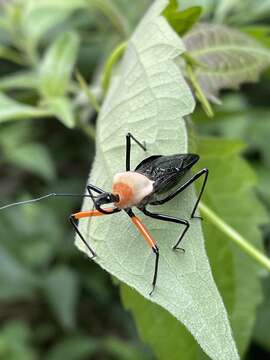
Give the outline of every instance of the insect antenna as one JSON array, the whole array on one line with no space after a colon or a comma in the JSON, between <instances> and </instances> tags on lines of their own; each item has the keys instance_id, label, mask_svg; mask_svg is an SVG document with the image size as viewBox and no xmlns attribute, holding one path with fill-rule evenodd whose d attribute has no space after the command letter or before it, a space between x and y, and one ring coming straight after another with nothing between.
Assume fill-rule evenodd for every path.
<instances>
[{"instance_id":1,"label":"insect antenna","mask_svg":"<svg viewBox=\"0 0 270 360\"><path fill-rule=\"evenodd\" d=\"M0 210L4 210L11 207L21 205L33 203L51 197L90 197L90 195L86 194L74 194L56 193L51 193L40 197L28 200L22 201L17 202L5 205L1 207L0 206Z\"/></svg>"}]
</instances>

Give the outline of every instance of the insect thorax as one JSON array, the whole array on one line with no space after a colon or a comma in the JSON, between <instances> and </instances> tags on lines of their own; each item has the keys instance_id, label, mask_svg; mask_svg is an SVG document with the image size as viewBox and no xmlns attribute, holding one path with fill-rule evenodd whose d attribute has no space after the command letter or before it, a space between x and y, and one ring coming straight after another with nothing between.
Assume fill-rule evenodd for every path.
<instances>
[{"instance_id":1,"label":"insect thorax","mask_svg":"<svg viewBox=\"0 0 270 360\"><path fill-rule=\"evenodd\" d=\"M144 198L153 192L153 185L154 181L150 180L144 175L137 172L131 171L126 172L118 173L114 176L112 188L112 193L118 195L120 199L119 203L115 203L116 206L120 208L126 208L138 205Z\"/></svg>"}]
</instances>

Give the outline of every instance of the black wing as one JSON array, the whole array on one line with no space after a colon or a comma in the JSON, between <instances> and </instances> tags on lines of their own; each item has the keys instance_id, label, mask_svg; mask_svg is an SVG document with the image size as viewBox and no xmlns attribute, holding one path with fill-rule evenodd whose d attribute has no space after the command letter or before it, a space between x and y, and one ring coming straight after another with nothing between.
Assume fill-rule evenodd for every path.
<instances>
[{"instance_id":1,"label":"black wing","mask_svg":"<svg viewBox=\"0 0 270 360\"><path fill-rule=\"evenodd\" d=\"M161 193L166 191L174 187L191 167L199 160L199 155L195 154L176 154L168 156L154 155L149 157L145 159L136 167L135 171L140 173L148 177L149 179L154 181L154 193Z\"/></svg>"}]
</instances>

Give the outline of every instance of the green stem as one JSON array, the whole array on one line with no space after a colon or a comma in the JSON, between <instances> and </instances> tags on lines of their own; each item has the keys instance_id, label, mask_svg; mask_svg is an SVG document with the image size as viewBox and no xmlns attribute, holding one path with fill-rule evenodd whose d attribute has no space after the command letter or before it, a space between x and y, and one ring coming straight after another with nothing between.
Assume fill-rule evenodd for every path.
<instances>
[{"instance_id":1,"label":"green stem","mask_svg":"<svg viewBox=\"0 0 270 360\"><path fill-rule=\"evenodd\" d=\"M230 239L234 242L245 252L251 257L264 267L270 272L270 259L260 252L235 230L229 225L225 222L214 212L206 205L200 201L199 207L202 214L206 217L219 229L224 233L229 236Z\"/></svg>"},{"instance_id":2,"label":"green stem","mask_svg":"<svg viewBox=\"0 0 270 360\"><path fill-rule=\"evenodd\" d=\"M81 88L83 90L87 97L89 101L89 102L96 111L97 113L100 111L100 107L96 98L89 87L85 80L81 74L77 69L75 73L75 74L77 81L78 81Z\"/></svg>"},{"instance_id":3,"label":"green stem","mask_svg":"<svg viewBox=\"0 0 270 360\"><path fill-rule=\"evenodd\" d=\"M195 93L203 108L206 113L209 117L213 117L214 115L213 111L209 102L205 96L201 88L191 65L190 66L188 63L187 68L188 77L194 87Z\"/></svg>"},{"instance_id":4,"label":"green stem","mask_svg":"<svg viewBox=\"0 0 270 360\"><path fill-rule=\"evenodd\" d=\"M114 49L108 59L104 67L102 82L102 86L105 93L106 92L109 86L110 81L113 68L115 64L120 58L123 54L127 46L127 42L123 42Z\"/></svg>"},{"instance_id":5,"label":"green stem","mask_svg":"<svg viewBox=\"0 0 270 360\"><path fill-rule=\"evenodd\" d=\"M127 23L124 16L120 13L119 9L110 1L104 0L88 0L89 4L98 9L105 16L106 16L117 30L120 35L124 38L128 37L127 36Z\"/></svg>"}]
</instances>

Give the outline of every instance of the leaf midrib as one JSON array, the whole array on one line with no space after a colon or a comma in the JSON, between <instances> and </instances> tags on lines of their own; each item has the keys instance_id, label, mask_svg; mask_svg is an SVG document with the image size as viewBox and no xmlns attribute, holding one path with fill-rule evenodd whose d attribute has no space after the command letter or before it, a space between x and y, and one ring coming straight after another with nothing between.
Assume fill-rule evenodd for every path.
<instances>
[{"instance_id":1,"label":"leaf midrib","mask_svg":"<svg viewBox=\"0 0 270 360\"><path fill-rule=\"evenodd\" d=\"M242 44L236 44L239 46L234 45L222 46L210 46L207 48L195 50L188 51L189 54L196 57L196 56L207 55L216 52L226 52L229 50L246 52L250 55L252 53L260 55L263 55L270 58L270 53L264 49L262 48L258 48L243 46L240 45Z\"/></svg>"}]
</instances>

